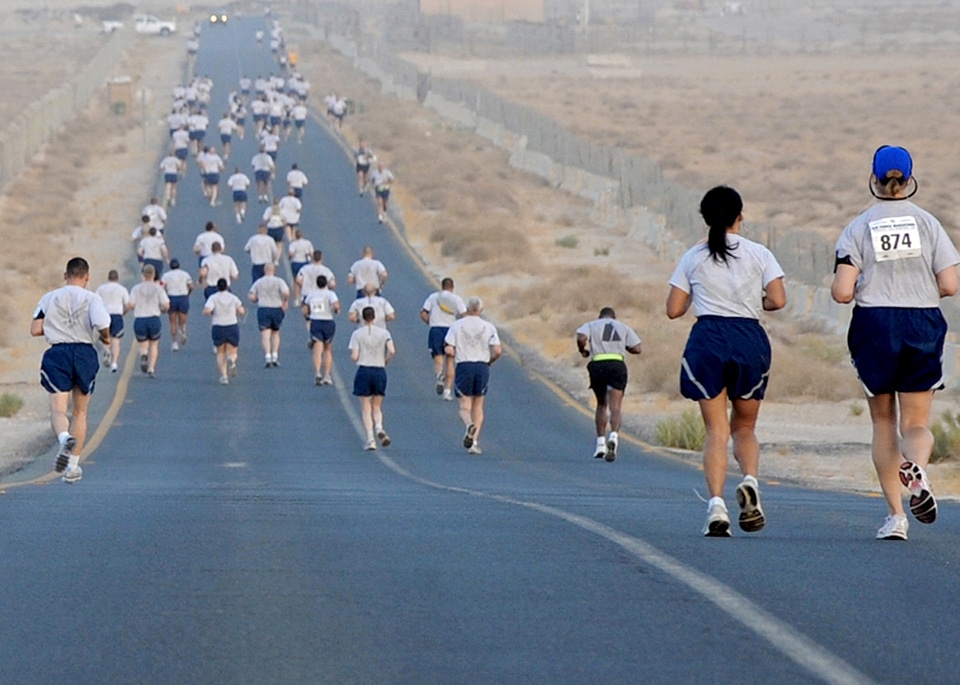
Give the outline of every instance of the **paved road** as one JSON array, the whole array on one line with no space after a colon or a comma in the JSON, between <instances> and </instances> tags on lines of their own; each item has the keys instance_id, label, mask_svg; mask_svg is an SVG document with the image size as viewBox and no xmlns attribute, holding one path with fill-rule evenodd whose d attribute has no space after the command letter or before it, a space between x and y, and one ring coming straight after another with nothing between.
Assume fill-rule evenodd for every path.
<instances>
[{"instance_id":1,"label":"paved road","mask_svg":"<svg viewBox=\"0 0 960 685\"><path fill-rule=\"evenodd\" d=\"M281 169L298 160L310 177L304 224L342 280L363 243L373 243L393 274L386 293L400 313L393 329L400 353L391 371L385 414L394 445L375 454L362 452L354 399L348 395L352 368L345 347L349 324L341 317L336 360L338 386L314 388L304 331L295 316L285 326L281 369L262 369L253 316L244 324L240 377L221 387L195 297L190 346L175 355L164 345L155 381L126 370L119 379L101 376L100 403L106 404L118 383L130 382L110 431L85 466L82 484L9 487L0 501L0 683L251 683L813 683L956 682L958 509L946 504L935 527L914 526L908 544L874 542L883 507L878 499L766 485L767 529L757 536L707 540L698 535L704 508L692 491L702 489L700 473L627 444L615 465L592 460L591 421L508 358L494 366L483 457L469 457L459 444L462 430L454 408L435 396L418 308L432 287L391 231L378 225L372 203L353 193L351 164L333 139L313 126L303 147L290 142L280 151ZM251 39L256 22L248 18L205 33L199 69L215 78L217 103L240 74L269 70L268 55ZM192 169L168 233L176 255L185 255L206 218L214 216L227 232L228 251L236 255L254 223L234 226L228 205L212 210L202 205ZM249 136L234 155L246 165L253 151Z\"/></svg>"}]
</instances>

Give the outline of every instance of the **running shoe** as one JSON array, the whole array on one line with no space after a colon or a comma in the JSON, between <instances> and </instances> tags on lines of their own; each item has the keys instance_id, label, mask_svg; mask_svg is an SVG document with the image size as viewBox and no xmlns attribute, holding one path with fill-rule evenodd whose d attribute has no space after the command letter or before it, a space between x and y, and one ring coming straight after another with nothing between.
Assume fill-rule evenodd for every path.
<instances>
[{"instance_id":1,"label":"running shoe","mask_svg":"<svg viewBox=\"0 0 960 685\"><path fill-rule=\"evenodd\" d=\"M270 359L266 360L265 359L265 363L264 368L270 368L274 365L273 364L272 360L268 360Z\"/></svg>"},{"instance_id":2,"label":"running shoe","mask_svg":"<svg viewBox=\"0 0 960 685\"><path fill-rule=\"evenodd\" d=\"M111 366L112 362L112 355L110 349L104 349L103 354L103 361L102 359L103 366Z\"/></svg>"},{"instance_id":3,"label":"running shoe","mask_svg":"<svg viewBox=\"0 0 960 685\"><path fill-rule=\"evenodd\" d=\"M186 346L187 342L187 335L185 331L181 331L180 334L180 345L182 346Z\"/></svg>"},{"instance_id":4,"label":"running shoe","mask_svg":"<svg viewBox=\"0 0 960 685\"><path fill-rule=\"evenodd\" d=\"M140 369L142 373L146 373L148 369L148 359L147 355L140 355Z\"/></svg>"},{"instance_id":5,"label":"running shoe","mask_svg":"<svg viewBox=\"0 0 960 685\"><path fill-rule=\"evenodd\" d=\"M147 373L147 377L151 379L155 379L156 378L156 374L154 370L148 370Z\"/></svg>"},{"instance_id":6,"label":"running shoe","mask_svg":"<svg viewBox=\"0 0 960 685\"><path fill-rule=\"evenodd\" d=\"M235 359L228 359L227 362L229 375L232 377L236 377L238 375L237 360Z\"/></svg>"},{"instance_id":7,"label":"running shoe","mask_svg":"<svg viewBox=\"0 0 960 685\"><path fill-rule=\"evenodd\" d=\"M312 350L315 344L315 341L311 338L312 339L308 340L307 347Z\"/></svg>"},{"instance_id":8,"label":"running shoe","mask_svg":"<svg viewBox=\"0 0 960 685\"><path fill-rule=\"evenodd\" d=\"M900 514L898 515L888 515L885 519L884 523L878 531L876 538L882 540L907 540L907 536L909 525L906 515Z\"/></svg>"},{"instance_id":9,"label":"running shoe","mask_svg":"<svg viewBox=\"0 0 960 685\"><path fill-rule=\"evenodd\" d=\"M611 432L607 440L605 453L604 457L607 462L612 462L616 460L618 445L618 436L615 432Z\"/></svg>"},{"instance_id":10,"label":"running shoe","mask_svg":"<svg viewBox=\"0 0 960 685\"><path fill-rule=\"evenodd\" d=\"M441 374L437 374L436 379L435 390L437 395L442 395L445 389L444 384L445 378L443 373L439 373Z\"/></svg>"},{"instance_id":11,"label":"running shoe","mask_svg":"<svg viewBox=\"0 0 960 685\"><path fill-rule=\"evenodd\" d=\"M64 471L68 465L70 456L72 455L77 443L76 439L72 435L68 435L61 443L55 459L55 471L59 473Z\"/></svg>"},{"instance_id":12,"label":"running shoe","mask_svg":"<svg viewBox=\"0 0 960 685\"><path fill-rule=\"evenodd\" d=\"M78 465L66 469L62 477L62 482L70 484L74 484L80 481L82 478L83 473L81 467Z\"/></svg>"},{"instance_id":13,"label":"running shoe","mask_svg":"<svg viewBox=\"0 0 960 685\"><path fill-rule=\"evenodd\" d=\"M175 352L179 351L180 348L178 340L174 340L171 346L172 351Z\"/></svg>"},{"instance_id":14,"label":"running shoe","mask_svg":"<svg viewBox=\"0 0 960 685\"><path fill-rule=\"evenodd\" d=\"M388 447L391 443L391 439L389 435L382 429L377 432L377 437L383 447Z\"/></svg>"},{"instance_id":15,"label":"running shoe","mask_svg":"<svg viewBox=\"0 0 960 685\"><path fill-rule=\"evenodd\" d=\"M909 504L911 512L920 523L931 524L937 519L937 503L932 491L932 487L924 469L914 462L906 461L899 466L899 477L901 482L910 492Z\"/></svg>"},{"instance_id":16,"label":"running shoe","mask_svg":"<svg viewBox=\"0 0 960 685\"><path fill-rule=\"evenodd\" d=\"M384 216L383 214L379 214L378 217L378 222L382 224L384 221Z\"/></svg>"},{"instance_id":17,"label":"running shoe","mask_svg":"<svg viewBox=\"0 0 960 685\"><path fill-rule=\"evenodd\" d=\"M319 386L323 385L323 378L320 374L315 377L315 386Z\"/></svg>"},{"instance_id":18,"label":"running shoe","mask_svg":"<svg viewBox=\"0 0 960 685\"><path fill-rule=\"evenodd\" d=\"M603 437L598 437L597 440L594 453L594 459L601 459L605 458L606 452L606 445L605 441Z\"/></svg>"},{"instance_id":19,"label":"running shoe","mask_svg":"<svg viewBox=\"0 0 960 685\"><path fill-rule=\"evenodd\" d=\"M324 376L322 380L322 385L333 385L333 380L331 376Z\"/></svg>"},{"instance_id":20,"label":"running shoe","mask_svg":"<svg viewBox=\"0 0 960 685\"><path fill-rule=\"evenodd\" d=\"M702 534L708 537L731 537L729 516L727 508L723 502L719 501L708 506L707 516L703 527Z\"/></svg>"},{"instance_id":21,"label":"running shoe","mask_svg":"<svg viewBox=\"0 0 960 685\"><path fill-rule=\"evenodd\" d=\"M453 399L453 394L451 390L447 389L443 390L442 399L444 401L452 401Z\"/></svg>"},{"instance_id":22,"label":"running shoe","mask_svg":"<svg viewBox=\"0 0 960 685\"><path fill-rule=\"evenodd\" d=\"M741 510L739 516L739 527L746 532L759 532L765 525L765 516L760 501L759 487L755 477L749 475L744 477L741 483L737 486L736 493L737 502Z\"/></svg>"},{"instance_id":23,"label":"running shoe","mask_svg":"<svg viewBox=\"0 0 960 685\"><path fill-rule=\"evenodd\" d=\"M227 385L229 384L229 380L227 376L221 376L219 382L222 385Z\"/></svg>"},{"instance_id":24,"label":"running shoe","mask_svg":"<svg viewBox=\"0 0 960 685\"><path fill-rule=\"evenodd\" d=\"M367 441L364 447L364 450L369 451L375 451L377 448L376 441L372 438Z\"/></svg>"},{"instance_id":25,"label":"running shoe","mask_svg":"<svg viewBox=\"0 0 960 685\"><path fill-rule=\"evenodd\" d=\"M482 450L477 442L474 442L471 447L467 450L469 454L474 455L478 455L482 454Z\"/></svg>"},{"instance_id":26,"label":"running shoe","mask_svg":"<svg viewBox=\"0 0 960 685\"><path fill-rule=\"evenodd\" d=\"M115 363L111 365L110 369L111 373L117 373L118 371L118 367Z\"/></svg>"},{"instance_id":27,"label":"running shoe","mask_svg":"<svg viewBox=\"0 0 960 685\"><path fill-rule=\"evenodd\" d=\"M476 432L476 427L473 423L467 426L462 442L462 443L465 448L470 449L474 444L474 436Z\"/></svg>"}]
</instances>

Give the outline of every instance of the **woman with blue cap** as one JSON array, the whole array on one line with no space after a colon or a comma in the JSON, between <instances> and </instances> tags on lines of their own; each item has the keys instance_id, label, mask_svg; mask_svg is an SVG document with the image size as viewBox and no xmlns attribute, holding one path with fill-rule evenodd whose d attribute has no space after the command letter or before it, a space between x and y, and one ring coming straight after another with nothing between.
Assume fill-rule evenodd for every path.
<instances>
[{"instance_id":1,"label":"woman with blue cap","mask_svg":"<svg viewBox=\"0 0 960 685\"><path fill-rule=\"evenodd\" d=\"M847 225L837 242L835 271L831 290L834 300L842 304L855 303L848 333L848 347L867 399L873 425L872 457L889 512L877 535L877 539L906 540L909 525L902 502L901 484L909 490L911 514L921 523L932 523L937 517L937 504L925 470L935 442L929 427L933 393L944 386L942 358L947 325L939 306L940 299L954 295L958 289L957 266L960 256L938 220L909 200L918 190L909 152L902 147L882 146L874 153L870 190L878 201Z\"/></svg>"}]
</instances>

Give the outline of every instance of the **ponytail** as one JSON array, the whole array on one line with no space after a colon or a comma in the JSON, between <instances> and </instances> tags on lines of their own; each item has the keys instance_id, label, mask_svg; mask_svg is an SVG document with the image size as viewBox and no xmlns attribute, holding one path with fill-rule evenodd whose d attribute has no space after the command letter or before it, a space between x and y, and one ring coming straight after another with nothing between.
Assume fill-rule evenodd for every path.
<instances>
[{"instance_id":1,"label":"ponytail","mask_svg":"<svg viewBox=\"0 0 960 685\"><path fill-rule=\"evenodd\" d=\"M734 225L742 211L742 200L737 191L726 186L717 186L706 193L701 201L700 212L709 229L707 241L707 245L711 258L717 263L727 263L729 258L737 258L730 253L737 248L727 244L726 236L728 229Z\"/></svg>"}]
</instances>

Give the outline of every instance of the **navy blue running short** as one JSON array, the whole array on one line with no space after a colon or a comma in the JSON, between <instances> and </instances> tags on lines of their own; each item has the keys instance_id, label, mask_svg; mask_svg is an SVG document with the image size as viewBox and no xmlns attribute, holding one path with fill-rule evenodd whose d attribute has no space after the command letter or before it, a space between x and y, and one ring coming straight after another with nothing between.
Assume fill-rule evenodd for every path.
<instances>
[{"instance_id":1,"label":"navy blue running short","mask_svg":"<svg viewBox=\"0 0 960 685\"><path fill-rule=\"evenodd\" d=\"M947 324L939 308L855 307L848 332L848 348L862 385L870 396L900 392L919 392L940 389L944 386L942 363Z\"/></svg>"},{"instance_id":2,"label":"navy blue running short","mask_svg":"<svg viewBox=\"0 0 960 685\"><path fill-rule=\"evenodd\" d=\"M725 389L730 399L763 399L769 378L771 359L771 348L766 333L757 320L745 318L710 316L701 316L693 326L683 354L680 377L680 390L683 397L694 400L713 399Z\"/></svg>"}]
</instances>

